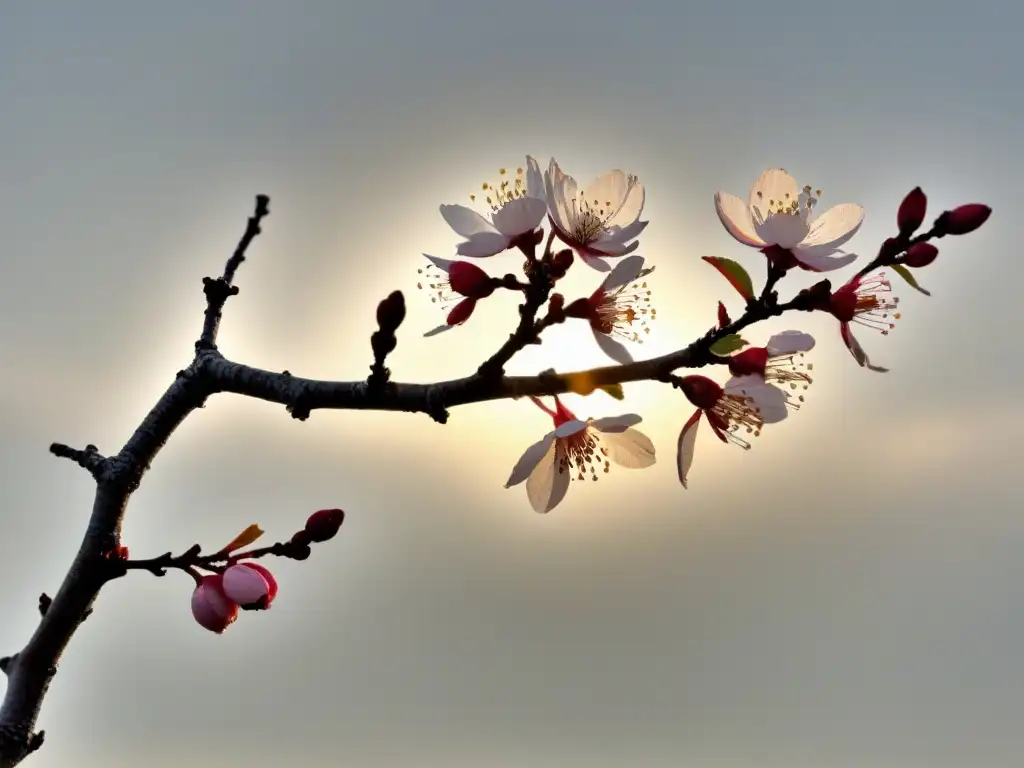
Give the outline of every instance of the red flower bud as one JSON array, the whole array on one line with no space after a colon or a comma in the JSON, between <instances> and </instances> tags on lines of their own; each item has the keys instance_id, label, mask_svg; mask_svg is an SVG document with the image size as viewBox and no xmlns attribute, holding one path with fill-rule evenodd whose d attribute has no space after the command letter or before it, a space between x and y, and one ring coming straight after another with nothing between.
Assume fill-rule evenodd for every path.
<instances>
[{"instance_id":1,"label":"red flower bud","mask_svg":"<svg viewBox=\"0 0 1024 768\"><path fill-rule=\"evenodd\" d=\"M310 541L317 542L323 542L331 539L337 534L344 520L345 514L341 509L324 509L313 513L307 520L304 530L308 535Z\"/></svg>"},{"instance_id":2,"label":"red flower bud","mask_svg":"<svg viewBox=\"0 0 1024 768\"><path fill-rule=\"evenodd\" d=\"M937 248L930 243L924 242L916 244L909 249L902 261L907 266L917 268L927 266L935 260L939 252Z\"/></svg>"},{"instance_id":3,"label":"red flower bud","mask_svg":"<svg viewBox=\"0 0 1024 768\"><path fill-rule=\"evenodd\" d=\"M919 228L923 222L927 211L927 198L920 187L916 187L906 195L900 205L897 214L897 225L901 235L906 236L911 234Z\"/></svg>"},{"instance_id":4,"label":"red flower bud","mask_svg":"<svg viewBox=\"0 0 1024 768\"><path fill-rule=\"evenodd\" d=\"M205 628L218 634L222 633L227 627L237 619L238 613L238 605L227 597L223 590L222 576L218 574L203 576L201 582L194 590L191 599L191 610L196 621Z\"/></svg>"},{"instance_id":5,"label":"red flower bud","mask_svg":"<svg viewBox=\"0 0 1024 768\"><path fill-rule=\"evenodd\" d=\"M392 331L396 330L404 320L406 312L404 297L401 291L395 291L379 303L376 313L376 317L378 325L381 329Z\"/></svg>"},{"instance_id":6,"label":"red flower bud","mask_svg":"<svg viewBox=\"0 0 1024 768\"><path fill-rule=\"evenodd\" d=\"M223 575L222 586L225 595L244 609L268 609L277 593L278 589L276 581L268 569L254 562L242 562L227 568Z\"/></svg>"},{"instance_id":7,"label":"red flower bud","mask_svg":"<svg viewBox=\"0 0 1024 768\"><path fill-rule=\"evenodd\" d=\"M718 304L717 314L718 318L718 327L721 328L729 325L731 321L727 312L726 308L720 300Z\"/></svg>"},{"instance_id":8,"label":"red flower bud","mask_svg":"<svg viewBox=\"0 0 1024 768\"><path fill-rule=\"evenodd\" d=\"M945 233L952 235L962 235L967 234L981 227L987 220L991 213L991 208L983 204L972 203L963 205L945 213Z\"/></svg>"},{"instance_id":9,"label":"red flower bud","mask_svg":"<svg viewBox=\"0 0 1024 768\"><path fill-rule=\"evenodd\" d=\"M556 313L562 312L565 305L565 299L563 295L559 293L555 293L550 296L549 303L549 312Z\"/></svg>"},{"instance_id":10,"label":"red flower bud","mask_svg":"<svg viewBox=\"0 0 1024 768\"><path fill-rule=\"evenodd\" d=\"M477 299L486 297L492 294L495 288L494 282L486 272L472 263L459 261L451 264L448 271L449 284L452 290L466 297Z\"/></svg>"},{"instance_id":11,"label":"red flower bud","mask_svg":"<svg viewBox=\"0 0 1024 768\"><path fill-rule=\"evenodd\" d=\"M551 261L552 271L559 276L564 275L571 266L574 260L573 252L569 249L563 249L553 255Z\"/></svg>"},{"instance_id":12,"label":"red flower bud","mask_svg":"<svg viewBox=\"0 0 1024 768\"><path fill-rule=\"evenodd\" d=\"M720 399L724 392L721 386L709 378L699 375L689 375L682 378L682 384L681 388L684 394L694 406L703 409L712 408Z\"/></svg>"}]
</instances>

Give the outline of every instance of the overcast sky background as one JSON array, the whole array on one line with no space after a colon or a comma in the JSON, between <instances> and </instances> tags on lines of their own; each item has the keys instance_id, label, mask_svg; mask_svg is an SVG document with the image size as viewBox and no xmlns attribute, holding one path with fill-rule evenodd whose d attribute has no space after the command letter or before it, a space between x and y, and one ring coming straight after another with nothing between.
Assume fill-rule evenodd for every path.
<instances>
[{"instance_id":1,"label":"overcast sky background","mask_svg":"<svg viewBox=\"0 0 1024 768\"><path fill-rule=\"evenodd\" d=\"M788 327L816 334L815 381L803 410L741 451L701 435L689 492L679 488L673 465L674 438L691 408L675 393L649 383L628 387L628 401L566 399L581 416L640 411L660 462L639 474L622 469L577 489L549 517L532 513L521 488L501 488L520 452L549 428L550 420L525 401L461 407L446 427L407 414L319 413L299 424L280 407L221 395L189 419L160 455L129 508L124 541L140 558L201 543L215 550L251 521L283 540L317 507L342 506L349 515L342 535L305 562L273 562L281 592L271 612L245 615L220 638L191 621L189 577L136 575L109 586L65 655L39 721L48 737L32 768L183 765L348 767L1007 768L1023 764L1024 533L1019 478L1022 372L1017 314L1021 268L1021 11L1004 2L763 3L406 1L6 2L0 8L0 483L4 490L0 552L0 652L16 652L35 628L37 594L56 590L80 541L94 489L85 472L46 453L51 440L116 452L189 357L203 319L202 277L221 270L260 191L270 195L272 213L242 270L219 337L227 357L321 379L365 376L376 301L401 287L411 309L391 366L399 380L426 381L464 375L497 347L516 320L512 297L489 299L469 325L435 339L417 338L441 319L415 287L421 251L448 257L457 241L437 213L530 152L581 178L618 166L646 183L650 225L642 241L660 318L646 353L674 350L708 328L719 297L741 307L700 255L737 257L760 279L761 256L733 242L717 222L711 196L720 188L742 195L763 168L778 165L826 192L821 203L862 202L868 218L850 248L869 254L893 231L896 205L918 183L938 211L966 201L989 202L996 212L979 234L941 242L940 260L919 275L932 300L899 285L904 316L891 336L860 335L886 376L857 369L828 317L795 316L749 333L755 342ZM566 326L513 364L517 373L604 363L585 328ZM600 279L577 264L568 285L583 293ZM511 255L492 262L499 274L519 264Z\"/></svg>"}]
</instances>

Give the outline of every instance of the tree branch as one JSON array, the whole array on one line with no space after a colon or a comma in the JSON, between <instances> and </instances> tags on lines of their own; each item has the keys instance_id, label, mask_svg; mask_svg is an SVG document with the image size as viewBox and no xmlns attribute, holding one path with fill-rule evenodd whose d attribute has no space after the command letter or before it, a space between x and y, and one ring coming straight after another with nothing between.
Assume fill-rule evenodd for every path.
<instances>
[{"instance_id":1,"label":"tree branch","mask_svg":"<svg viewBox=\"0 0 1024 768\"><path fill-rule=\"evenodd\" d=\"M369 380L353 382L320 381L257 369L225 358L215 345L224 302L238 291L232 280L269 209L269 198L260 194L244 233L221 278L203 280L207 304L203 328L191 364L178 375L118 453L104 459L93 445L79 451L57 443L51 446L53 454L73 460L91 473L97 484L92 511L82 543L57 593L46 607L36 631L22 650L0 662L9 682L0 710L0 768L13 768L42 744L42 732L33 733L43 699L66 645L90 610L103 584L130 568L144 568L155 573L200 555L194 548L177 559L167 555L147 561L121 561L121 569L116 564L122 523L127 504L156 455L186 417L212 394L229 392L285 405L293 418L306 419L314 409L341 409L422 412L444 424L449 408L476 402L571 392L586 395L603 386L643 380L669 380L674 370L728 362L710 352L713 343L758 321L793 309L810 311L815 308L807 291L785 304L763 300L750 302L743 317L674 352L647 360L566 373L546 372L536 376L504 376L503 365L529 343L537 343L539 330L558 319L555 315L538 322L537 313L548 298L555 279L571 260L552 255L550 237L542 259L533 258L534 241L518 245L527 255L526 271L530 280L518 327L501 348L471 376L430 384L390 382L383 358L395 343L394 333L404 316L404 301L393 293L378 317L380 328L374 348L375 360ZM246 555L276 554L295 557L294 544L280 544Z\"/></svg>"}]
</instances>

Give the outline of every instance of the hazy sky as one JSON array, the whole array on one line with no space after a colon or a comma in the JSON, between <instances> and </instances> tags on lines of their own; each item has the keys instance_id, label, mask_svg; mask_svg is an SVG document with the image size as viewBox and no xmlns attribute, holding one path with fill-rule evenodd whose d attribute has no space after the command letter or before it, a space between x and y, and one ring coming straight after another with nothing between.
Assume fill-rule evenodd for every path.
<instances>
[{"instance_id":1,"label":"hazy sky","mask_svg":"<svg viewBox=\"0 0 1024 768\"><path fill-rule=\"evenodd\" d=\"M404 289L411 309L390 367L406 382L464 376L497 347L516 320L512 297L489 299L469 325L434 339L417 338L441 317L415 289L421 251L449 257L457 240L437 213L530 152L582 178L618 166L646 183L648 229L642 244L660 317L647 352L674 350L708 328L728 286L699 256L737 257L760 279L760 255L734 243L717 222L711 198L719 187L742 195L761 170L777 164L826 192L821 203L862 202L868 218L850 247L868 254L892 231L899 198L919 183L940 208L980 200L996 211L981 233L943 243L939 261L920 275L933 300L900 287L904 315L891 337L861 335L885 376L857 369L828 317L797 316L751 332L754 342L789 327L816 334L815 381L803 410L742 452L702 434L688 492L679 487L673 465L674 438L691 408L665 386L633 385L623 405L603 396L565 400L583 416L639 411L660 461L643 473L617 469L544 517L531 512L522 488L501 488L519 454L551 425L529 402L459 408L443 428L418 415L330 412L298 424L280 407L221 395L191 417L161 454L129 508L124 540L136 557L224 543L251 521L285 539L313 509L340 505L350 514L342 535L305 562L273 562L281 592L271 612L245 615L220 638L200 629L189 616L189 577L136 575L109 586L65 656L39 720L48 737L32 768L181 765L410 767L1007 768L1024 764L1019 732L1024 704L1024 526L1015 452L1024 415L1017 306L1021 268L1021 12L1008 2L576 2L314 1L6 2L0 8L0 354L0 478L5 496L0 554L0 653L16 652L35 626L38 592L55 591L80 541L94 487L85 472L46 453L51 440L116 452L190 355L202 323L201 277L220 271L259 192L270 194L272 214L243 268L219 338L229 358L318 378L365 376L374 306L390 289ZM604 363L586 330L567 325L513 364L516 372ZM577 264L568 282L582 293L599 279ZM512 255L493 261L498 274L520 263Z\"/></svg>"}]
</instances>

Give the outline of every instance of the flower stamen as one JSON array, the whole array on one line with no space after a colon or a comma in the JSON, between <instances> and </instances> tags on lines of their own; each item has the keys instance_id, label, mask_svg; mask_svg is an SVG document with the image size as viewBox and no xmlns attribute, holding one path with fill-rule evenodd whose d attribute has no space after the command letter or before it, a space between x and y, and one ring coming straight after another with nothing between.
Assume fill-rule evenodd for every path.
<instances>
[{"instance_id":1,"label":"flower stamen","mask_svg":"<svg viewBox=\"0 0 1024 768\"><path fill-rule=\"evenodd\" d=\"M601 294L593 309L592 323L595 328L602 333L636 343L644 343L641 334L650 334L650 322L656 319L656 309L651 306L651 292L646 281L638 281Z\"/></svg>"},{"instance_id":2,"label":"flower stamen","mask_svg":"<svg viewBox=\"0 0 1024 768\"><path fill-rule=\"evenodd\" d=\"M513 178L507 178L509 171L505 168L499 169L499 182L495 184L490 182L482 182L481 189L484 200L493 213L499 211L507 204L513 201L526 196L525 173L523 167L518 167ZM478 198L477 194L470 194L470 200L476 202Z\"/></svg>"}]
</instances>

